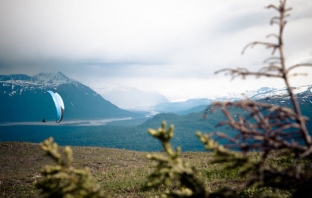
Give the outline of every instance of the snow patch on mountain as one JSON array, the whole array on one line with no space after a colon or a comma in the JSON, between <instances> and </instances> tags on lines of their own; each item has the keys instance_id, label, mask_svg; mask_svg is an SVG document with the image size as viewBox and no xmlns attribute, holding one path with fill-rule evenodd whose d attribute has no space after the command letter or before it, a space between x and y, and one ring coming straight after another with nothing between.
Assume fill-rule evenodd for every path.
<instances>
[{"instance_id":1,"label":"snow patch on mountain","mask_svg":"<svg viewBox=\"0 0 312 198\"><path fill-rule=\"evenodd\" d=\"M262 87L262 88L255 90L247 90L243 93L238 93L232 92L221 96L217 96L210 99L214 99L220 101L230 100L230 101L247 99L248 98L253 100L257 100L262 99L269 97L285 97L285 98L289 97L287 88L286 87L282 88L266 87ZM292 87L293 94L299 94L309 90L312 92L312 85L302 85L304 86Z\"/></svg>"},{"instance_id":2,"label":"snow patch on mountain","mask_svg":"<svg viewBox=\"0 0 312 198\"><path fill-rule=\"evenodd\" d=\"M24 74L22 74L0 75L0 86L4 87L4 88L0 94L6 94L10 96L16 95L17 94L21 95L25 91L38 90L36 89L42 90L46 90L47 88L52 89L56 89L59 85L64 84L69 84L71 83L78 87L82 84L77 81L73 80L69 78L62 73L61 72L53 73L45 72L47 73L40 73L33 76L28 76Z\"/></svg>"},{"instance_id":3,"label":"snow patch on mountain","mask_svg":"<svg viewBox=\"0 0 312 198\"><path fill-rule=\"evenodd\" d=\"M126 109L139 110L155 110L155 106L162 103L166 104L174 102L169 102L165 96L157 92L145 91L130 87L106 83L105 85L101 84L97 91L97 93L95 92L84 91L84 94L96 96L100 95L107 100L108 100L119 107ZM57 90L58 86L65 84L70 84L83 88L84 85L75 80L69 78L60 72L54 73L47 73L40 73L33 76L29 76L22 74L0 75L0 83L1 89L0 94L8 95L10 96L21 95L27 91L34 91L34 92L50 90ZM288 90L285 88L281 88L263 87L257 90L246 90L243 94L235 91L240 89L234 87L233 92L209 98L211 100L217 100L222 101L229 100L231 101L249 98L253 100L258 100L274 96L275 97L283 97L286 99L288 97ZM312 85L304 85L306 86L292 87L293 92L296 94L300 94L306 92L312 93ZM188 100L175 102L174 105L181 103L190 104ZM194 101L194 105L199 104L195 99ZM301 96L306 98L311 96Z\"/></svg>"},{"instance_id":4,"label":"snow patch on mountain","mask_svg":"<svg viewBox=\"0 0 312 198\"><path fill-rule=\"evenodd\" d=\"M36 75L33 76L33 78L37 81L35 82L41 83L46 85L47 84L59 84L70 83L74 83L78 81L76 81L71 79L64 75L64 74L60 72L54 73L46 72L44 73L40 73Z\"/></svg>"},{"instance_id":5,"label":"snow patch on mountain","mask_svg":"<svg viewBox=\"0 0 312 198\"><path fill-rule=\"evenodd\" d=\"M268 88L262 89L262 88L258 90L257 91L257 92L250 95L250 98L254 100L261 99L274 96L277 97L289 97L287 88ZM291 88L294 94L299 94L309 90L311 87L311 85L303 85L305 86L293 87Z\"/></svg>"}]
</instances>

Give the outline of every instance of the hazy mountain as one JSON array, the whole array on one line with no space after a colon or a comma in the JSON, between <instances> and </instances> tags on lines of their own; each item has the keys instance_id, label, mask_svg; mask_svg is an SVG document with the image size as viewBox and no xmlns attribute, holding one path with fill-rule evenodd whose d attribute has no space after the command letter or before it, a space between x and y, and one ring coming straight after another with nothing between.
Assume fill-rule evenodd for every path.
<instances>
[{"instance_id":1,"label":"hazy mountain","mask_svg":"<svg viewBox=\"0 0 312 198\"><path fill-rule=\"evenodd\" d=\"M137 114L121 109L105 99L90 88L75 80L70 79L59 71L58 73L40 73L33 76L29 76L22 74L4 75L0 75L0 93L1 109L0 122L33 121L41 121L45 116L47 120L55 120L55 109L52 98L49 94L45 94L45 91L50 90L58 92L63 98L65 106L65 114L63 120L84 119L117 118L135 116Z\"/></svg>"},{"instance_id":2,"label":"hazy mountain","mask_svg":"<svg viewBox=\"0 0 312 198\"><path fill-rule=\"evenodd\" d=\"M190 99L185 101L177 102L166 102L160 103L154 106L154 110L156 111L163 112L171 112L181 114L187 114L183 111L187 111L187 110L200 105L207 105L211 104L213 100L211 99L201 98L197 98L199 99Z\"/></svg>"},{"instance_id":3,"label":"hazy mountain","mask_svg":"<svg viewBox=\"0 0 312 198\"><path fill-rule=\"evenodd\" d=\"M111 87L106 87L107 89L104 87L100 93L104 98L110 101L118 106L118 107L126 109L147 110L149 110L155 105L159 103L168 102L168 101L165 96L157 92L149 92L140 90L135 88L122 86L110 86ZM105 86L109 86L109 85L103 85Z\"/></svg>"}]
</instances>

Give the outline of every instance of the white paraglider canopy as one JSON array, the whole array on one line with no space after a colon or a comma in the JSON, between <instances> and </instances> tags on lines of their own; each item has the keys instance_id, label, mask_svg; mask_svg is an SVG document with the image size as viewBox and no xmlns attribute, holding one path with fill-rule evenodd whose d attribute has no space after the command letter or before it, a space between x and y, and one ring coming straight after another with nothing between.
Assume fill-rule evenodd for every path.
<instances>
[{"instance_id":1,"label":"white paraglider canopy","mask_svg":"<svg viewBox=\"0 0 312 198\"><path fill-rule=\"evenodd\" d=\"M65 107L64 108L64 103L61 97L58 93L51 91L47 91L47 93L49 93L51 95L55 105L57 114L56 121L56 123L62 122L60 121L62 120L64 115L64 111Z\"/></svg>"}]
</instances>

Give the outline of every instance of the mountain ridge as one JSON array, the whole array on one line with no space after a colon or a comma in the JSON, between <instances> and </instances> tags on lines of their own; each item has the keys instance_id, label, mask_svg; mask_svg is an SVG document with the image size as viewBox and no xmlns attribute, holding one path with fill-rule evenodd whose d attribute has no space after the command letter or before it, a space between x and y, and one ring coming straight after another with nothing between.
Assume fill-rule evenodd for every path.
<instances>
[{"instance_id":1,"label":"mountain ridge","mask_svg":"<svg viewBox=\"0 0 312 198\"><path fill-rule=\"evenodd\" d=\"M65 110L67 119L96 119L121 117L123 109L118 107L113 103L106 99L100 94L96 92L89 87L75 80L71 79L61 72L54 73L48 72L42 72L33 76L29 76L24 74L20 74L0 75L0 98L3 103L4 104L8 105L7 100L13 100L9 97L26 94L28 98L31 93L35 94L39 97L44 98L43 93L47 90L58 91L64 98L65 102L65 106L71 108ZM164 101L155 105L150 109L146 109L156 112L172 112L181 115L197 112L201 110L203 106L211 104L215 99L204 98L196 98L178 102L167 102L165 97ZM287 97L287 88L277 88L263 87L257 90L246 91L245 96L231 93L227 96L214 98L220 101L229 100L233 101L250 97L249 98L253 100L265 100L268 102L278 97L283 101L283 97ZM312 98L308 97L309 92L311 96L312 85L307 85L299 87L293 87L294 92L297 94L306 93L305 99L312 102ZM124 110L124 116L129 117L136 116L132 110ZM6 115L13 114L9 108L2 107L2 112L6 112ZM0 122L5 120L8 121L9 119L2 115ZM15 98L15 103L21 103L22 99ZM106 111L111 112L115 111L120 113L107 114ZM90 97L94 97L92 102L83 102L85 101L89 101ZM96 104L102 104L100 108L96 108ZM14 104L9 104L10 108L14 108ZM34 104L32 104L32 108L39 108ZM88 111L87 105L93 106ZM127 89L130 95L132 89ZM127 99L130 97L121 97L121 99ZM45 108L42 104L40 108ZM29 99L28 102L34 103ZM140 98L143 100L146 98L142 97ZM6 94L9 98L5 98ZM81 109L77 107L85 107ZM106 106L105 109L102 105Z\"/></svg>"},{"instance_id":2,"label":"mountain ridge","mask_svg":"<svg viewBox=\"0 0 312 198\"><path fill-rule=\"evenodd\" d=\"M197 112L201 107L206 106L210 104L214 101L235 101L247 99L256 100L265 100L267 101L279 98L282 102L289 97L288 92L286 87L282 88L277 88L263 87L257 90L247 90L245 94L235 94L231 93L227 95L221 97L211 98L199 98L189 99L185 101L161 103L156 105L154 110L157 110L161 112L173 112L180 115L184 115L190 113ZM305 85L298 87L292 87L294 94L300 98L301 98L299 102L303 100L309 100L312 104L312 85Z\"/></svg>"},{"instance_id":3,"label":"mountain ridge","mask_svg":"<svg viewBox=\"0 0 312 198\"><path fill-rule=\"evenodd\" d=\"M69 78L61 72L55 73L42 73L44 72L31 76L23 74L0 75L0 100L3 104L1 109L3 113L0 116L0 122L37 121L42 119L42 117L48 116L47 119L53 119L53 115L54 109L52 99L48 97L49 96L43 93L48 90L57 91L63 98L65 105L65 112L64 119L70 120L79 119L92 119L113 118L117 118L137 116L137 114L120 108L105 99L89 87L75 80Z\"/></svg>"}]
</instances>

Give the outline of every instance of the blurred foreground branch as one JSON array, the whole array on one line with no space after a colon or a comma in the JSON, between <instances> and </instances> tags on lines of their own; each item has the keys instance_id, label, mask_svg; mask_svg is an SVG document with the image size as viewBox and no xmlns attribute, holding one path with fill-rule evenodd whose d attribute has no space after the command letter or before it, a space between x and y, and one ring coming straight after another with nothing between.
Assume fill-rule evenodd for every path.
<instances>
[{"instance_id":1,"label":"blurred foreground branch","mask_svg":"<svg viewBox=\"0 0 312 198\"><path fill-rule=\"evenodd\" d=\"M62 156L58 151L58 146L54 141L53 143L53 138L49 138L39 145L44 150L46 155L50 157L55 161L56 165L46 165L40 172L42 176L35 182L35 186L39 189L41 189L43 194L47 197L52 198L102 198L107 197L101 190L100 186L96 183L91 174L89 168L81 169L77 169L72 166L73 157L72 155L72 151L70 147L65 147L63 152L65 156Z\"/></svg>"}]
</instances>

